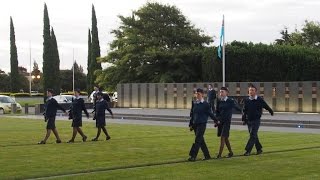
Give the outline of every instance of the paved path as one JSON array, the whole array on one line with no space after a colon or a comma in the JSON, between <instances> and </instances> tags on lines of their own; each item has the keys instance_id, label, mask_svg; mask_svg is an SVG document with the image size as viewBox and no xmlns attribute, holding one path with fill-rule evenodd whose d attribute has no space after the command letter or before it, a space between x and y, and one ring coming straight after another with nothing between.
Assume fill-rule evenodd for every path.
<instances>
[{"instance_id":1,"label":"paved path","mask_svg":"<svg viewBox=\"0 0 320 180\"><path fill-rule=\"evenodd\" d=\"M115 119L111 119L107 117L107 122L113 123L124 124L133 124L146 125L163 126L184 127L188 128L188 123L186 122L177 122L159 121L137 120ZM275 127L271 127L261 126L260 131L284 132L303 133L311 133L320 134L320 129L298 128ZM11 117L25 119L38 119L43 120L43 116L39 115L28 115L26 116L5 116L7 117ZM232 125L231 129L242 130L247 130L247 126L236 125ZM66 116L57 116L57 120L63 120L68 121ZM96 122L91 119L89 119L83 118L84 121L93 123ZM290 117L295 118L294 114L287 116L281 113L281 117ZM149 110L143 110L144 113L156 112L158 110L147 111ZM315 118L314 115L299 115L299 117L303 116L304 117L306 116ZM214 128L212 124L208 124L209 129L210 128ZM115 114L116 113L120 113L120 111L113 109ZM157 112L164 112L168 113L169 111L165 111L161 110ZM174 113L174 111L175 110L170 110L171 113ZM181 113L181 111L177 111L176 113ZM127 111L125 112L129 112L131 111ZM316 115L319 117L320 115ZM136 112L138 111L133 111ZM184 115L186 114L181 114Z\"/></svg>"},{"instance_id":2,"label":"paved path","mask_svg":"<svg viewBox=\"0 0 320 180\"><path fill-rule=\"evenodd\" d=\"M112 108L112 111L116 114L125 114L146 115L157 115L162 116L160 115L173 116L189 116L190 110L188 109L161 109L141 108ZM276 112L274 116L272 116L268 113L266 111L262 117L262 119L279 120L302 120L307 121L320 121L320 114L312 113L284 113ZM234 114L233 117L236 118L241 118L241 114ZM34 114L34 108L31 107L29 110L30 114ZM88 112L92 112L92 110L88 110Z\"/></svg>"}]
</instances>

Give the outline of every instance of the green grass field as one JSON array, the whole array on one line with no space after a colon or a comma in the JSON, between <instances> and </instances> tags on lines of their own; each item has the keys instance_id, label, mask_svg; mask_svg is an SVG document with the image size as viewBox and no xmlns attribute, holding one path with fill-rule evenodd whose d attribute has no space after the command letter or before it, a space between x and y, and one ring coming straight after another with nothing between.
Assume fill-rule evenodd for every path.
<instances>
[{"instance_id":1,"label":"green grass field","mask_svg":"<svg viewBox=\"0 0 320 180\"><path fill-rule=\"evenodd\" d=\"M260 132L261 141L264 146L264 154L258 156L254 155L249 157L238 156L229 159L225 158L217 160L190 162L186 161L190 147L193 141L194 135L188 131L188 128L134 125L110 124L108 128L112 139L106 142L103 135L98 142L81 142L81 137L77 136L77 142L73 144L55 144L53 134L45 146L35 144L44 137L45 129L45 123L41 120L31 120L0 117L0 179L20 179L57 176L53 179L320 179L320 135L314 134L305 134ZM236 155L244 154L244 147L248 137L248 132L231 130L231 143ZM206 140L212 156L218 151L219 140L216 136L216 129L207 129ZM69 121L58 121L57 125L61 138L65 142L71 138L71 129ZM93 123L85 122L83 128L90 140L95 136L96 130ZM203 153L199 152L198 159L202 158Z\"/></svg>"}]
</instances>

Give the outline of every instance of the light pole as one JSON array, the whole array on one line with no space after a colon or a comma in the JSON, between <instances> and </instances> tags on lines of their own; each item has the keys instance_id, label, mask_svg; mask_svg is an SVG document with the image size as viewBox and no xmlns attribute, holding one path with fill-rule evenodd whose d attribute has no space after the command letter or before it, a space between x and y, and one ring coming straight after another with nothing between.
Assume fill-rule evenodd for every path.
<instances>
[{"instance_id":1,"label":"light pole","mask_svg":"<svg viewBox=\"0 0 320 180\"><path fill-rule=\"evenodd\" d=\"M32 67L31 62L31 41L29 41L29 50L30 58L29 56L30 60L30 67L29 72L30 70L29 75L29 91L31 97L31 88L32 80L31 71Z\"/></svg>"}]
</instances>

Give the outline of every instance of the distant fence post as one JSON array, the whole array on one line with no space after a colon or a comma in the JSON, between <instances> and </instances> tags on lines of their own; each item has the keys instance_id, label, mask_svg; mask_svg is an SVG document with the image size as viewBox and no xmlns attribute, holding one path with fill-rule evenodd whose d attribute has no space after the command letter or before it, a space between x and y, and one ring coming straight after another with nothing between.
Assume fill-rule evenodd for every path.
<instances>
[{"instance_id":1,"label":"distant fence post","mask_svg":"<svg viewBox=\"0 0 320 180\"><path fill-rule=\"evenodd\" d=\"M40 114L40 104L36 104L35 107L35 113L36 115Z\"/></svg>"},{"instance_id":2,"label":"distant fence post","mask_svg":"<svg viewBox=\"0 0 320 180\"><path fill-rule=\"evenodd\" d=\"M27 102L25 105L25 114L29 114L29 106Z\"/></svg>"},{"instance_id":3,"label":"distant fence post","mask_svg":"<svg viewBox=\"0 0 320 180\"><path fill-rule=\"evenodd\" d=\"M14 114L16 113L17 109L17 105L14 103L12 103L11 106L11 113Z\"/></svg>"}]
</instances>

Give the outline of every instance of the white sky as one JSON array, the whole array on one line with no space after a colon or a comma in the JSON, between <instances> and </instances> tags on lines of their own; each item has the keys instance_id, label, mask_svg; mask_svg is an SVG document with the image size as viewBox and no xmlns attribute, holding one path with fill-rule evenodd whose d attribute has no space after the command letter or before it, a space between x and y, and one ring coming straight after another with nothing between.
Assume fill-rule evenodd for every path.
<instances>
[{"instance_id":1,"label":"white sky","mask_svg":"<svg viewBox=\"0 0 320 180\"><path fill-rule=\"evenodd\" d=\"M30 65L29 41L31 41L31 52L32 61L36 60L42 69L43 29L43 12L44 2L47 3L51 25L54 28L58 44L60 57L60 69L70 69L72 65L72 51L74 48L76 61L86 69L87 59L87 44L88 28L91 28L91 5L94 3L98 22L99 37L101 49L101 55L104 56L108 53L109 44L113 39L110 31L117 28L119 24L119 20L117 15L130 15L132 10L136 10L148 1L146 0L58 0L6 0L1 1L0 12L0 59L1 69L7 72L10 71L10 16L12 16L15 28L16 42L18 50L18 56L19 66L23 66L29 69ZM234 40L270 43L280 37L279 31L286 26L292 31L296 27L300 28L306 19L311 20L320 21L319 17L320 1L316 0L204 0L153 0L166 4L176 5L189 20L198 28L202 29L207 35L219 37L220 33L221 23L223 13L225 16L225 33L227 43ZM219 39L215 39L215 45Z\"/></svg>"}]
</instances>

